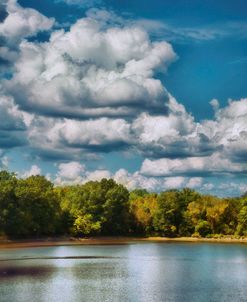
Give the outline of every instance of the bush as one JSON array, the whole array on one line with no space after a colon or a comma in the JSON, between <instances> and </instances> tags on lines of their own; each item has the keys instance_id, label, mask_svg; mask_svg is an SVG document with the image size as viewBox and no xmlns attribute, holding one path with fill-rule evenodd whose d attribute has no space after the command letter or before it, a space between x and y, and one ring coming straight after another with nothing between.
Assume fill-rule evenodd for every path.
<instances>
[{"instance_id":1,"label":"bush","mask_svg":"<svg viewBox=\"0 0 247 302\"><path fill-rule=\"evenodd\" d=\"M207 221L202 220L196 225L195 229L195 233L199 233L201 235L199 236L205 237L210 234L212 233L212 231L210 225Z\"/></svg>"}]
</instances>

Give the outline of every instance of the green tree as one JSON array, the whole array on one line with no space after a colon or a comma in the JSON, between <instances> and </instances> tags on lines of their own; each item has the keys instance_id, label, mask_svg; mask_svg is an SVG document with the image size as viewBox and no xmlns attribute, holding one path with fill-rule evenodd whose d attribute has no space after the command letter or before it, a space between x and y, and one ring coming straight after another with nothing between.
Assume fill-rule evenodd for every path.
<instances>
[{"instance_id":1,"label":"green tree","mask_svg":"<svg viewBox=\"0 0 247 302\"><path fill-rule=\"evenodd\" d=\"M188 216L188 205L191 204L197 204L201 199L201 195L197 192L189 188L185 188L178 192L178 202L179 208L178 210L180 214L178 216L178 227L177 225L178 231L178 235L181 236L189 236L193 234L193 226Z\"/></svg>"},{"instance_id":2,"label":"green tree","mask_svg":"<svg viewBox=\"0 0 247 302\"><path fill-rule=\"evenodd\" d=\"M113 179L103 179L99 181L91 181L81 185L56 187L43 176L32 176L26 179L18 179L15 174L0 170L0 235L6 235L12 237L31 237L50 236L58 234L85 235L109 235L132 234L174 236L188 236L193 235L205 237L210 235L236 235L247 236L247 200L245 195L239 198L220 198L213 196L202 195L190 189L186 188L180 191L172 190L158 194L150 193L143 189L137 189L130 192L122 185L118 184Z\"/></svg>"},{"instance_id":3,"label":"green tree","mask_svg":"<svg viewBox=\"0 0 247 302\"><path fill-rule=\"evenodd\" d=\"M238 222L237 229L236 233L239 235L243 236L247 236L247 199L246 195L243 195L243 197L240 202L241 202L241 208L238 215Z\"/></svg>"},{"instance_id":4,"label":"green tree","mask_svg":"<svg viewBox=\"0 0 247 302\"><path fill-rule=\"evenodd\" d=\"M134 220L135 226L135 232L149 235L154 233L153 221L154 215L157 210L158 203L157 202L157 194L146 194L142 195L135 195L134 199L133 196L130 202L130 210Z\"/></svg>"},{"instance_id":5,"label":"green tree","mask_svg":"<svg viewBox=\"0 0 247 302\"><path fill-rule=\"evenodd\" d=\"M74 186L64 189L62 200L62 206L63 210L69 210L74 219L74 233L78 235L99 234L123 234L128 232L129 228L129 191L123 186L118 184L112 179L103 179L100 181L91 181L83 185ZM79 227L81 225L84 227Z\"/></svg>"},{"instance_id":6,"label":"green tree","mask_svg":"<svg viewBox=\"0 0 247 302\"><path fill-rule=\"evenodd\" d=\"M214 196L206 196L202 198L204 198L206 202L207 207L206 208L206 216L207 220L210 225L213 234L218 234L223 233L224 225L224 217L226 217L227 210L228 206L228 202L226 200L222 200Z\"/></svg>"},{"instance_id":7,"label":"green tree","mask_svg":"<svg viewBox=\"0 0 247 302\"><path fill-rule=\"evenodd\" d=\"M101 181L101 185L105 194L105 198L103 206L102 231L105 234L125 234L129 232L129 193L127 189L122 185L117 184L114 180L103 180ZM107 188L105 191L105 187Z\"/></svg>"},{"instance_id":8,"label":"green tree","mask_svg":"<svg viewBox=\"0 0 247 302\"><path fill-rule=\"evenodd\" d=\"M25 226L21 228L18 235L27 236L36 236L53 235L59 232L61 210L57 194L56 193L53 188L53 184L42 176L32 176L26 179L22 179L18 180L15 190L15 195L18 201L18 208L22 218L22 225Z\"/></svg>"},{"instance_id":9,"label":"green tree","mask_svg":"<svg viewBox=\"0 0 247 302\"><path fill-rule=\"evenodd\" d=\"M157 209L154 214L153 222L154 228L160 235L167 236L175 236L179 233L178 232L179 225L181 221L181 214L179 204L178 202L179 198L177 189L172 191L169 191L160 193L157 200L158 206L157 204Z\"/></svg>"},{"instance_id":10,"label":"green tree","mask_svg":"<svg viewBox=\"0 0 247 302\"><path fill-rule=\"evenodd\" d=\"M19 209L18 201L15 195L15 188L18 181L15 174L4 171L0 171L0 233L8 235L14 235L18 233L22 227L22 214Z\"/></svg>"}]
</instances>

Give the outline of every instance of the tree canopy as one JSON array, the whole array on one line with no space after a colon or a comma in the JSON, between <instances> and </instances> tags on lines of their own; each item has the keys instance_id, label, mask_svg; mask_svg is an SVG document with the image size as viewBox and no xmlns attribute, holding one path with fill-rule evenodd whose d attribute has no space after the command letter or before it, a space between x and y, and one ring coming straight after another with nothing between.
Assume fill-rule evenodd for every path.
<instances>
[{"instance_id":1,"label":"tree canopy","mask_svg":"<svg viewBox=\"0 0 247 302\"><path fill-rule=\"evenodd\" d=\"M62 235L82 236L97 235L117 235L166 236L170 237L185 236L211 237L218 236L247 236L247 195L235 198L221 198L214 196L203 195L191 189L173 190L158 193L150 192L140 188L129 192L127 188L111 179L103 179L99 181L91 181L80 185L54 186L52 182L41 176L32 176L25 179L18 179L15 174L0 170L0 234L4 236L22 238Z\"/></svg>"}]
</instances>

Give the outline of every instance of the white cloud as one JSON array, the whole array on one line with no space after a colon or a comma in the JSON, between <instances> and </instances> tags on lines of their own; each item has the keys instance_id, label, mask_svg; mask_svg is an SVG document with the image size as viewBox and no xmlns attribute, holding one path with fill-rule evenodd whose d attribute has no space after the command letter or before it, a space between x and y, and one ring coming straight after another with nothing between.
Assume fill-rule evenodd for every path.
<instances>
[{"instance_id":1,"label":"white cloud","mask_svg":"<svg viewBox=\"0 0 247 302\"><path fill-rule=\"evenodd\" d=\"M224 197L229 196L240 196L245 193L247 192L247 187L246 183L242 180L237 178L231 178L233 177L229 178L221 179L219 182L215 183L215 181L208 181L204 183L201 187L201 192L205 194L213 194L215 195Z\"/></svg>"},{"instance_id":2,"label":"white cloud","mask_svg":"<svg viewBox=\"0 0 247 302\"><path fill-rule=\"evenodd\" d=\"M70 171L67 171L67 167L69 167L69 170L75 171L72 166L80 166L80 163L67 163L65 164L60 164L58 167L58 172L56 175L55 183L59 185L64 184L76 184L80 183L81 184L85 183L89 181L99 181L105 178L109 179L112 178L118 183L122 184L131 190L137 188L145 188L151 191L156 190L162 186L162 180L150 177L146 177L142 175L138 172L130 173L125 169L121 169L113 173L107 170L101 169L96 170L92 171L86 170L84 166L81 172L76 169L76 173L70 173ZM61 168L65 166L64 170ZM60 171L63 170L63 173Z\"/></svg>"},{"instance_id":3,"label":"white cloud","mask_svg":"<svg viewBox=\"0 0 247 302\"><path fill-rule=\"evenodd\" d=\"M169 97L167 92L159 80L154 78L155 70L165 71L167 67L176 57L171 45L165 42L151 42L146 32L137 27L117 26L113 24L107 25L106 20L102 25L102 20L94 19L91 15L77 21L67 33L63 30L53 32L49 42L39 43L23 41L20 46L21 54L15 65L15 75L9 82L7 87L15 96L20 105L28 110L33 110L41 114L84 117L84 118L102 116L123 116L134 115L142 109L149 111L165 111L165 104ZM108 18L112 17L110 13Z\"/></svg>"},{"instance_id":4,"label":"white cloud","mask_svg":"<svg viewBox=\"0 0 247 302\"><path fill-rule=\"evenodd\" d=\"M129 123L122 119L114 119L102 118L94 120L81 121L65 119L58 119L41 117L33 120L29 128L28 134L28 138L31 146L40 152L44 151L52 154L55 150L59 152L64 152L65 158L69 154L77 160L80 156L85 158L89 153L108 152L115 150L122 150L133 143L130 131L130 127Z\"/></svg>"},{"instance_id":5,"label":"white cloud","mask_svg":"<svg viewBox=\"0 0 247 302\"><path fill-rule=\"evenodd\" d=\"M73 162L62 163L58 165L58 171L56 175L55 182L57 185L70 184L81 184L85 183L89 181L99 181L104 178L108 179L112 177L111 173L107 170L101 170L87 171L85 167L85 165L81 164L78 162L73 161Z\"/></svg>"},{"instance_id":6,"label":"white cloud","mask_svg":"<svg viewBox=\"0 0 247 302\"><path fill-rule=\"evenodd\" d=\"M211 173L215 174L224 173L239 173L247 171L247 165L242 163L241 164L232 162L229 159L222 157L220 153L214 153L213 155L204 157L192 157L181 159L172 159L164 158L156 160L145 159L143 163L141 168L141 172L145 175L154 176L163 176L193 174L198 175Z\"/></svg>"},{"instance_id":7,"label":"white cloud","mask_svg":"<svg viewBox=\"0 0 247 302\"><path fill-rule=\"evenodd\" d=\"M139 148L145 153L150 156L156 157L169 156L179 156L183 154L199 153L203 151L201 147L201 140L197 133L197 123L194 122L193 116L187 113L183 105L177 103L175 99L171 95L167 104L168 111L167 115L162 114L154 116L147 113L143 113L133 122L132 127L138 140Z\"/></svg>"},{"instance_id":8,"label":"white cloud","mask_svg":"<svg viewBox=\"0 0 247 302\"><path fill-rule=\"evenodd\" d=\"M86 170L84 166L81 172L78 168L82 166L78 163L67 163L65 164L59 164L58 169L57 177L55 181L58 184L62 184L66 183L72 184L85 183L89 181L99 181L104 178L108 179L112 178L118 183L122 184L130 190L138 188L144 188L150 191L157 191L173 189L180 189L184 187L196 188L200 188L202 186L203 182L202 178L196 177L191 178L181 177L160 177L160 178L145 176L138 171L131 173L124 169L120 169L114 173L107 170L98 170L90 171ZM63 172L61 174L61 169ZM64 169L61 167L65 167Z\"/></svg>"},{"instance_id":9,"label":"white cloud","mask_svg":"<svg viewBox=\"0 0 247 302\"><path fill-rule=\"evenodd\" d=\"M180 176L176 177L174 177L166 178L164 182L164 187L168 189L175 189L179 188L183 186L185 182L185 178Z\"/></svg>"},{"instance_id":10,"label":"white cloud","mask_svg":"<svg viewBox=\"0 0 247 302\"><path fill-rule=\"evenodd\" d=\"M62 179L71 180L75 180L82 176L85 171L85 166L77 162L76 162L72 161L74 162L62 163L58 165L58 170L57 177Z\"/></svg>"},{"instance_id":11,"label":"white cloud","mask_svg":"<svg viewBox=\"0 0 247 302\"><path fill-rule=\"evenodd\" d=\"M124 169L120 169L114 173L104 169L100 169L92 171L87 170L84 165L77 162L67 162L69 163L62 164L58 166L58 171L56 175L55 183L58 185L69 184L83 184L89 181L99 181L104 178L108 179L113 178L117 183L125 185L130 190L138 188L144 188L151 192L154 191L161 191L173 189L181 189L186 187L197 190L200 192L208 194L217 194L220 196L227 196L243 194L247 189L246 184L238 181L229 181L228 177L223 177L220 182L215 182L212 178L194 177L173 176L169 177L156 177L143 175L138 171L131 173Z\"/></svg>"},{"instance_id":12,"label":"white cloud","mask_svg":"<svg viewBox=\"0 0 247 302\"><path fill-rule=\"evenodd\" d=\"M157 179L152 177L146 177L140 174L138 171L133 173L129 173L128 171L124 169L119 169L113 176L116 182L120 183L124 185L129 189L131 190L137 188L144 188L151 191L155 190L159 187L160 183L161 182Z\"/></svg>"},{"instance_id":13,"label":"white cloud","mask_svg":"<svg viewBox=\"0 0 247 302\"><path fill-rule=\"evenodd\" d=\"M178 176L174 177L169 177L165 178L163 184L162 183L162 188L167 190L170 189L179 189L187 187L187 188L196 189L194 188L200 189L203 185L203 178L201 177L193 177L189 178L181 176Z\"/></svg>"},{"instance_id":14,"label":"white cloud","mask_svg":"<svg viewBox=\"0 0 247 302\"><path fill-rule=\"evenodd\" d=\"M215 115L215 120L208 120L201 123L200 128L200 132L206 135L213 144L222 148L222 153L227 157L231 158L235 161L242 160L246 158L247 152L247 122L246 124L247 116L247 99L241 99L238 101L230 101L228 106L221 108L216 108Z\"/></svg>"},{"instance_id":15,"label":"white cloud","mask_svg":"<svg viewBox=\"0 0 247 302\"><path fill-rule=\"evenodd\" d=\"M210 105L213 107L214 111L217 111L219 108L219 103L217 99L213 99L210 101Z\"/></svg>"},{"instance_id":16,"label":"white cloud","mask_svg":"<svg viewBox=\"0 0 247 302\"><path fill-rule=\"evenodd\" d=\"M28 138L32 147L41 150L64 150L66 154L70 154L76 158L78 154L95 153L101 153L113 151L122 151L126 150L138 152L147 157L143 164L141 171L162 175L183 174L190 173L194 174L209 173L238 173L246 171L246 166L243 162L247 152L246 137L247 133L246 122L246 113L247 103L246 99L231 102L224 108L218 108L215 113L215 119L195 122L193 116L187 113L183 106L170 97L167 107L168 111L167 115L152 115L145 113L141 114L134 120L126 120L122 118L99 118L82 121L70 119L38 117L32 118L28 128ZM158 170L153 167L158 164ZM153 168L148 169L149 164Z\"/></svg>"},{"instance_id":17,"label":"white cloud","mask_svg":"<svg viewBox=\"0 0 247 302\"><path fill-rule=\"evenodd\" d=\"M215 185L212 183L205 183L203 186L203 190L204 188L206 192L210 191L215 188Z\"/></svg>"},{"instance_id":18,"label":"white cloud","mask_svg":"<svg viewBox=\"0 0 247 302\"><path fill-rule=\"evenodd\" d=\"M247 191L247 184L245 183L239 183L241 184L237 186L237 187L242 194L246 193Z\"/></svg>"},{"instance_id":19,"label":"white cloud","mask_svg":"<svg viewBox=\"0 0 247 302\"><path fill-rule=\"evenodd\" d=\"M39 31L49 30L54 24L54 20L46 17L35 10L30 8L23 8L18 4L16 0L8 0L6 6L8 15L0 25L0 35L7 38L8 44L16 43L23 38L34 35Z\"/></svg>"},{"instance_id":20,"label":"white cloud","mask_svg":"<svg viewBox=\"0 0 247 302\"><path fill-rule=\"evenodd\" d=\"M226 191L233 190L237 190L242 194L246 192L247 192L247 185L246 183L236 182L231 181L229 182L222 183L219 185L219 189L222 190L228 190Z\"/></svg>"},{"instance_id":21,"label":"white cloud","mask_svg":"<svg viewBox=\"0 0 247 302\"><path fill-rule=\"evenodd\" d=\"M202 173L203 171L216 173L225 172L242 172L246 171L246 164L244 161L247 155L247 99L242 99L238 101L230 101L228 107L220 108L216 99L211 103L215 109L215 118L210 120L204 120L200 122L195 122L193 116L187 113L181 104L179 104L171 97L167 106L169 110L167 116L151 116L147 114L142 114L133 122L132 127L136 135L138 147L146 157L161 158L155 162L149 159L143 163L142 171L150 170L148 173L155 173L159 175L170 175L173 173ZM157 165L158 171L153 167ZM152 168L147 168L152 164ZM151 172L152 169L156 172Z\"/></svg>"},{"instance_id":22,"label":"white cloud","mask_svg":"<svg viewBox=\"0 0 247 302\"><path fill-rule=\"evenodd\" d=\"M4 155L3 154L0 148L0 168L2 169L6 169L7 171L9 164L9 157L8 157Z\"/></svg>"},{"instance_id":23,"label":"white cloud","mask_svg":"<svg viewBox=\"0 0 247 302\"><path fill-rule=\"evenodd\" d=\"M186 187L193 188L197 188L201 186L202 186L203 180L203 178L201 177L193 177L191 178L190 178L186 184Z\"/></svg>"},{"instance_id":24,"label":"white cloud","mask_svg":"<svg viewBox=\"0 0 247 302\"><path fill-rule=\"evenodd\" d=\"M27 178L31 176L33 176L40 175L42 172L40 167L36 165L32 165L30 169L30 170L24 172L22 175L23 178Z\"/></svg>"},{"instance_id":25,"label":"white cloud","mask_svg":"<svg viewBox=\"0 0 247 302\"><path fill-rule=\"evenodd\" d=\"M32 117L31 115L23 111L19 110L18 106L14 102L13 98L2 94L0 90L0 147L6 149L27 144L26 133L31 121Z\"/></svg>"},{"instance_id":26,"label":"white cloud","mask_svg":"<svg viewBox=\"0 0 247 302\"><path fill-rule=\"evenodd\" d=\"M4 95L0 95L0 130L22 130L26 129L25 118L25 113L19 110L17 105L14 104L13 98Z\"/></svg>"},{"instance_id":27,"label":"white cloud","mask_svg":"<svg viewBox=\"0 0 247 302\"><path fill-rule=\"evenodd\" d=\"M73 145L79 145L87 147L94 146L95 148L98 146L105 146L113 144L114 146L130 141L130 126L125 120L121 119L112 119L102 118L96 120L84 121L64 120L60 127L59 131L62 140L65 140L68 144Z\"/></svg>"},{"instance_id":28,"label":"white cloud","mask_svg":"<svg viewBox=\"0 0 247 302\"><path fill-rule=\"evenodd\" d=\"M85 177L84 182L91 181L99 181L104 178L108 178L107 179L111 178L111 173L107 170L97 170L90 172L88 171L86 174L86 179Z\"/></svg>"},{"instance_id":29,"label":"white cloud","mask_svg":"<svg viewBox=\"0 0 247 302\"><path fill-rule=\"evenodd\" d=\"M6 17L0 24L0 38L2 42L0 46L0 58L1 62L0 67L0 72L6 73L12 73L14 63L18 60L19 56L19 46L22 41L26 38L34 36L41 31L47 31L51 29L55 21L53 18L48 18L37 11L37 10L29 8L24 8L19 5L16 0L8 0L0 7L6 11Z\"/></svg>"}]
</instances>

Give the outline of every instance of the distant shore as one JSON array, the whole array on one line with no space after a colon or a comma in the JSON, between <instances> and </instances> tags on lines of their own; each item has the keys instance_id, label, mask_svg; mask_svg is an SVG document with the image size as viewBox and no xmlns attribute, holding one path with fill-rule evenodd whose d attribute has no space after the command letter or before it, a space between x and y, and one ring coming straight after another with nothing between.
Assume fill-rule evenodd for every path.
<instances>
[{"instance_id":1,"label":"distant shore","mask_svg":"<svg viewBox=\"0 0 247 302\"><path fill-rule=\"evenodd\" d=\"M85 238L63 237L59 237L57 238L34 239L18 240L12 240L4 239L0 240L0 249L13 248L43 247L50 246L59 246L82 245L114 245L123 244L148 242L159 243L185 242L198 243L202 242L215 243L247 243L247 238L235 239L237 238L205 238L183 237L174 238L162 237L91 237Z\"/></svg>"}]
</instances>

